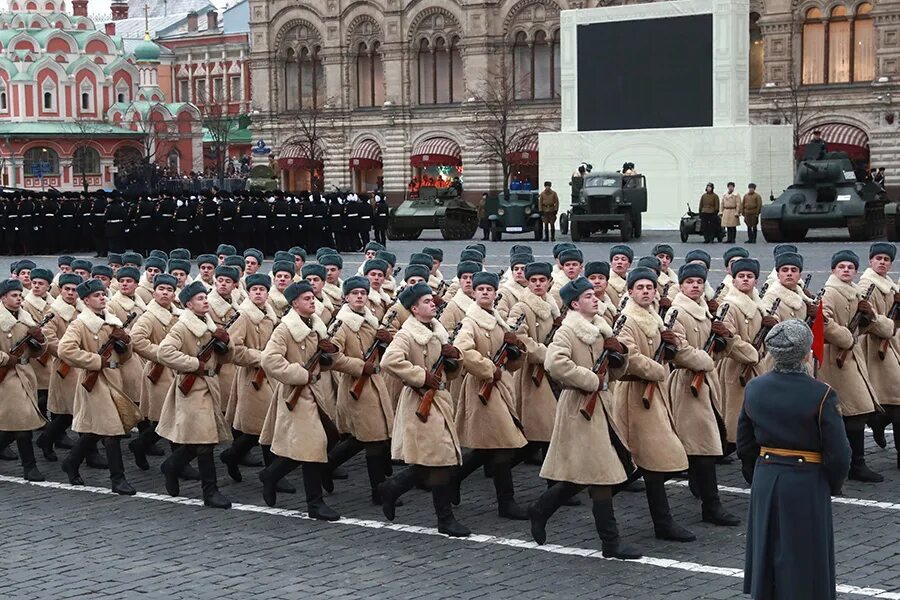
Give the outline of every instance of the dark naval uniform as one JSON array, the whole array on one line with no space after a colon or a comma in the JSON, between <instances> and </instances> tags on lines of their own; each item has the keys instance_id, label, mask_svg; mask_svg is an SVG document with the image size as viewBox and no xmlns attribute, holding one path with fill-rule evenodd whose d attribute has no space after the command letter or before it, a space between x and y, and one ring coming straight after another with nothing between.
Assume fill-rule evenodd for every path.
<instances>
[{"instance_id":1,"label":"dark naval uniform","mask_svg":"<svg viewBox=\"0 0 900 600\"><path fill-rule=\"evenodd\" d=\"M829 386L802 373L771 372L748 382L737 431L737 452L742 461L745 478L752 484L747 533L744 591L757 600L827 600L836 598L833 529L830 496L840 490L849 468L851 453L838 407L838 396Z\"/></svg>"}]
</instances>

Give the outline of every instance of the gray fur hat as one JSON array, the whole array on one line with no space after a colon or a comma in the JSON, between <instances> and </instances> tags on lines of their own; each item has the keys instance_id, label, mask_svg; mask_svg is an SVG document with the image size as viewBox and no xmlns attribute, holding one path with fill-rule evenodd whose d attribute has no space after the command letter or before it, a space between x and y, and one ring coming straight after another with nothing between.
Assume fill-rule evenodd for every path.
<instances>
[{"instance_id":1,"label":"gray fur hat","mask_svg":"<svg viewBox=\"0 0 900 600\"><path fill-rule=\"evenodd\" d=\"M813 340L813 335L809 326L803 321L796 319L788 319L777 324L768 334L765 340L766 348L773 358L775 362L776 369L781 370L795 371L800 370L807 355L810 351Z\"/></svg>"}]
</instances>

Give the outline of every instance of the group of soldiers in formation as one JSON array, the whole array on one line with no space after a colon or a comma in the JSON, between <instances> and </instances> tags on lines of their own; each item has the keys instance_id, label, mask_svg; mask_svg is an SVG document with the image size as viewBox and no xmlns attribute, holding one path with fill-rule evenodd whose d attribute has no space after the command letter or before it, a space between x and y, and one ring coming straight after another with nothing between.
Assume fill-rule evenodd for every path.
<instances>
[{"instance_id":1,"label":"group of soldiers in formation","mask_svg":"<svg viewBox=\"0 0 900 600\"><path fill-rule=\"evenodd\" d=\"M443 250L431 247L413 255L401 273L395 255L371 241L357 274L343 274L343 258L334 248L320 247L311 261L302 247L277 252L269 273L264 273L262 251L225 245L193 259L188 249L110 255L105 266L61 255L56 274L26 259L13 263L11 276L0 287L0 448L10 455L15 441L27 481L41 481L33 443L48 461L57 461L56 449L70 449L60 464L72 485L83 485L81 465L108 469L114 493L135 494L125 475L121 444L124 438L138 469L149 470L148 456L167 455L161 466L167 492L177 497L182 480L200 480L204 505L227 509L231 503L218 489L214 449L228 444L218 457L232 480L241 482L253 448L260 445L265 466L258 474L265 504L275 506L278 494L296 492L286 476L300 466L309 516L329 521L340 517L322 496L347 476L341 465L363 452L373 501L393 521L401 496L415 485L430 490L440 533L465 537L471 532L453 516L467 477L482 466L492 479L500 518L530 521L533 539L544 544L548 520L562 505L580 505L579 492L587 489L604 556L628 559L642 555L619 538L612 497L642 477L656 538L688 542L696 536L673 519L664 482L685 472L706 523L734 527L741 521L722 507L715 470L734 451L746 384L771 367L764 343L766 333L780 321L798 319L813 323L824 306L825 355L816 375L836 390L852 457L848 478L872 483L883 479L866 465L863 433L868 423L883 447L885 424L900 425L900 346L896 332L900 291L888 274L897 253L894 244L873 243L857 284L860 257L845 249L832 256L832 274L819 294L810 290L796 246L775 247L775 267L759 291L760 263L739 246L724 251L725 279L715 290L707 281L711 255L695 248L676 270L672 246L660 244L637 262L630 246L613 245L608 262L588 261L571 242L554 245L554 263L536 261L530 246L514 245L503 275L484 269L485 245L472 243L460 255L452 279L442 273ZM512 470L521 463L538 464L548 487L529 508L516 503Z\"/></svg>"},{"instance_id":2,"label":"group of soldiers in formation","mask_svg":"<svg viewBox=\"0 0 900 600\"><path fill-rule=\"evenodd\" d=\"M385 245L390 210L384 194L334 194L245 191L231 193L214 188L202 193L176 195L163 191L153 195L123 194L117 191L103 192L14 191L0 196L0 252L10 255L39 255L91 251L98 257L105 257L108 252L120 253L136 244L134 250L146 255L154 248L168 250L178 247L186 248L197 254L216 247L219 243L234 244L240 250L257 247L269 256L275 251L290 246L298 231L302 231L307 253L321 247L332 247L341 252L358 252L372 239Z\"/></svg>"}]
</instances>

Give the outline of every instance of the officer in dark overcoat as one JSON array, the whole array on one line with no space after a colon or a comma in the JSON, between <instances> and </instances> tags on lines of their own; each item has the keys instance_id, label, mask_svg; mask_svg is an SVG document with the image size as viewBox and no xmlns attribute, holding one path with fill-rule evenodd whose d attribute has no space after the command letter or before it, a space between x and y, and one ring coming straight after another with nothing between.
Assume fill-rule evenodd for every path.
<instances>
[{"instance_id":1,"label":"officer in dark overcoat","mask_svg":"<svg viewBox=\"0 0 900 600\"><path fill-rule=\"evenodd\" d=\"M114 192L105 211L104 231L105 241L102 251L103 256L106 256L107 252L120 253L124 252L125 248L125 235L126 223L128 216L128 212L125 206L123 205L121 196L119 192Z\"/></svg>"},{"instance_id":2,"label":"officer in dark overcoat","mask_svg":"<svg viewBox=\"0 0 900 600\"><path fill-rule=\"evenodd\" d=\"M747 532L744 590L755 600L835 600L836 594L834 548L831 496L839 493L850 466L851 452L838 406L838 396L830 386L809 376L806 370L813 338L809 327L802 320L790 319L777 324L766 337L765 345L774 362L774 371L751 380L746 386L744 404L739 418L736 444L745 478L752 484Z\"/></svg>"},{"instance_id":3,"label":"officer in dark overcoat","mask_svg":"<svg viewBox=\"0 0 900 600\"><path fill-rule=\"evenodd\" d=\"M92 200L91 215L91 229L95 253L95 257L105 257L107 252L107 237L105 231L106 211L108 203L107 198L104 192L100 191L95 193Z\"/></svg>"},{"instance_id":4,"label":"officer in dark overcoat","mask_svg":"<svg viewBox=\"0 0 900 600\"><path fill-rule=\"evenodd\" d=\"M218 227L219 223L218 206L214 198L214 194L219 194L215 188L212 192L206 192L202 197L198 212L201 235L199 236L200 242L197 248L198 253L206 252L218 245L219 234Z\"/></svg>"},{"instance_id":5,"label":"officer in dark overcoat","mask_svg":"<svg viewBox=\"0 0 900 600\"><path fill-rule=\"evenodd\" d=\"M272 213L269 218L272 232L272 240L270 247L275 251L290 247L291 243L289 235L291 224L291 205L283 192L278 192L272 205Z\"/></svg>"},{"instance_id":6,"label":"officer in dark overcoat","mask_svg":"<svg viewBox=\"0 0 900 600\"><path fill-rule=\"evenodd\" d=\"M374 233L375 241L386 247L386 233L389 221L390 210L385 197L383 193L376 192L375 196L374 219Z\"/></svg>"},{"instance_id":7,"label":"officer in dark overcoat","mask_svg":"<svg viewBox=\"0 0 900 600\"><path fill-rule=\"evenodd\" d=\"M62 197L60 193L54 190L52 190L43 196L40 207L41 214L40 222L41 224L39 233L42 250L48 254L56 254L60 241L60 210L59 201Z\"/></svg>"},{"instance_id":8,"label":"officer in dark overcoat","mask_svg":"<svg viewBox=\"0 0 900 600\"><path fill-rule=\"evenodd\" d=\"M157 212L156 227L158 239L155 247L163 249L168 252L175 246L174 240L175 213L177 206L176 200L169 193L163 193L159 202Z\"/></svg>"},{"instance_id":9,"label":"officer in dark overcoat","mask_svg":"<svg viewBox=\"0 0 900 600\"><path fill-rule=\"evenodd\" d=\"M221 201L218 207L219 226L219 244L224 244L233 245L237 243L236 228L238 215L236 206L230 192L220 192L220 197Z\"/></svg>"}]
</instances>

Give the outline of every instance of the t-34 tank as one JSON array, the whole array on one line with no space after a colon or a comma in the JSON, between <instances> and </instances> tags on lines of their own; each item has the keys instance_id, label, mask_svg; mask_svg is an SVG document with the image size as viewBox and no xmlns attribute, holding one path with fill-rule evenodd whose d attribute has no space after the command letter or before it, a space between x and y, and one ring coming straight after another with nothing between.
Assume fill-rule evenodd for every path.
<instances>
[{"instance_id":1,"label":"t-34 tank","mask_svg":"<svg viewBox=\"0 0 900 600\"><path fill-rule=\"evenodd\" d=\"M478 227L478 210L459 198L457 188L420 187L416 195L410 194L400 206L391 209L386 238L393 240L413 240L419 237L423 229L440 229L444 239L451 240L471 239Z\"/></svg>"},{"instance_id":2,"label":"t-34 tank","mask_svg":"<svg viewBox=\"0 0 900 600\"><path fill-rule=\"evenodd\" d=\"M790 186L773 202L763 206L761 216L761 228L767 242L802 241L811 228L848 228L851 240L865 240L882 236L884 229L884 209L886 197L878 186L870 182L858 182L852 165L845 152L832 152L821 155L817 158L801 161L796 171L794 183Z\"/></svg>"}]
</instances>

